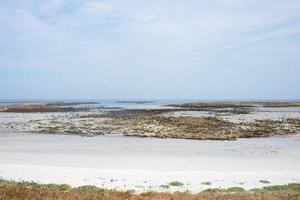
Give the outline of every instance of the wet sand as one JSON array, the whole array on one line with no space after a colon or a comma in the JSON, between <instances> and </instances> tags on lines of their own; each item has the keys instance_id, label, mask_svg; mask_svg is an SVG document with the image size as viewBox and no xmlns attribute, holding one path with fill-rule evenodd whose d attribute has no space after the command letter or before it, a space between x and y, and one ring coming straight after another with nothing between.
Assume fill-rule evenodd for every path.
<instances>
[{"instance_id":1,"label":"wet sand","mask_svg":"<svg viewBox=\"0 0 300 200\"><path fill-rule=\"evenodd\" d=\"M236 186L248 189L265 186L300 182L300 136L241 139L234 141L205 141L174 139L142 138L133 137L111 136L82 137L78 136L17 133L0 133L0 176L6 179L34 181L45 183L66 183L73 186L86 185L94 185L107 188L126 190L133 189L138 192L151 191L182 191L189 190L193 192L198 192L205 189L220 187L224 188ZM165 189L160 186L173 181L181 181L184 186ZM270 184L261 183L260 180L268 180ZM210 185L202 184L211 181Z\"/></svg>"}]
</instances>

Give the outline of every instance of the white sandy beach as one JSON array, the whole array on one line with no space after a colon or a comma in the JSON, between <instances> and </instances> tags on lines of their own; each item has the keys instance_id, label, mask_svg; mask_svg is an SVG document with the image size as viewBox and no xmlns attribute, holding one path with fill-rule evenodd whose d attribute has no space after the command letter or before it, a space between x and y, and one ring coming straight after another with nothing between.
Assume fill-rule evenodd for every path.
<instances>
[{"instance_id":1,"label":"white sandy beach","mask_svg":"<svg viewBox=\"0 0 300 200\"><path fill-rule=\"evenodd\" d=\"M204 189L220 187L224 188L236 186L248 189L278 184L300 183L300 136L241 139L234 141L206 141L171 139L140 138L132 137L110 136L83 137L79 136L34 134L24 133L0 133L0 176L5 179L36 181L42 183L66 183L73 186L88 185L94 185L107 188L126 190L134 190L138 192L149 191L165 191L161 186L173 181L179 181L185 184L181 187L170 187L167 191L182 191L189 190L193 192L198 192ZM270 184L261 183L260 180L268 180ZM204 185L203 182L211 182L211 185Z\"/></svg>"}]
</instances>

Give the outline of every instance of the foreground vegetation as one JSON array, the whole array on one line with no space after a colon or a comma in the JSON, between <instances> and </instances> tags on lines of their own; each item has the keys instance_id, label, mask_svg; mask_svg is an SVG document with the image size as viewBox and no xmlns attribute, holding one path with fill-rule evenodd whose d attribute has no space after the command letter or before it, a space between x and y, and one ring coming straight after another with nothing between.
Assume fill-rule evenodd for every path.
<instances>
[{"instance_id":1,"label":"foreground vegetation","mask_svg":"<svg viewBox=\"0 0 300 200\"><path fill-rule=\"evenodd\" d=\"M94 186L82 186L77 188L73 188L68 185L62 184L63 185L51 184L39 184L32 182L20 182L0 180L0 200L16 199L20 199L24 200L29 199L59 199L64 200L83 199L87 199L91 200L95 199L106 200L111 199L118 200L122 200L126 199L131 200L149 200L154 199L171 200L211 200L215 199L220 200L300 200L300 184L291 184L280 186L271 186L261 189L257 189L246 191L242 188L237 187L225 189L210 189L198 194L192 194L188 192L180 193L179 192L173 193L163 193L151 192L139 194L135 194L131 191L123 192L98 188Z\"/></svg>"}]
</instances>

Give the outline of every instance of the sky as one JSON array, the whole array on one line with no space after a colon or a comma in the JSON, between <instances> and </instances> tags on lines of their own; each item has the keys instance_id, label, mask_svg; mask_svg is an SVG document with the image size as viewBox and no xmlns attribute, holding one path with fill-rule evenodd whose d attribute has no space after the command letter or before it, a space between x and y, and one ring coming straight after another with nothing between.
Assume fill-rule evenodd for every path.
<instances>
[{"instance_id":1,"label":"sky","mask_svg":"<svg viewBox=\"0 0 300 200\"><path fill-rule=\"evenodd\" d=\"M300 99L300 0L154 0L148 1L138 0L0 0L0 99L205 99Z\"/></svg>"}]
</instances>

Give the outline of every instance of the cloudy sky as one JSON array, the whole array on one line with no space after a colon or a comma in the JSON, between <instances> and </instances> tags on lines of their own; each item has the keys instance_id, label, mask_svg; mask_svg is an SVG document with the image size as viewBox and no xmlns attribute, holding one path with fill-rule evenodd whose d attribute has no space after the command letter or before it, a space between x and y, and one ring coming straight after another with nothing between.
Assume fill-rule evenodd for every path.
<instances>
[{"instance_id":1,"label":"cloudy sky","mask_svg":"<svg viewBox=\"0 0 300 200\"><path fill-rule=\"evenodd\" d=\"M196 99L300 99L300 0L150 0L32 0L0 0L0 99L30 99L34 98L45 99L63 98L74 99L129 99L133 98Z\"/></svg>"}]
</instances>

